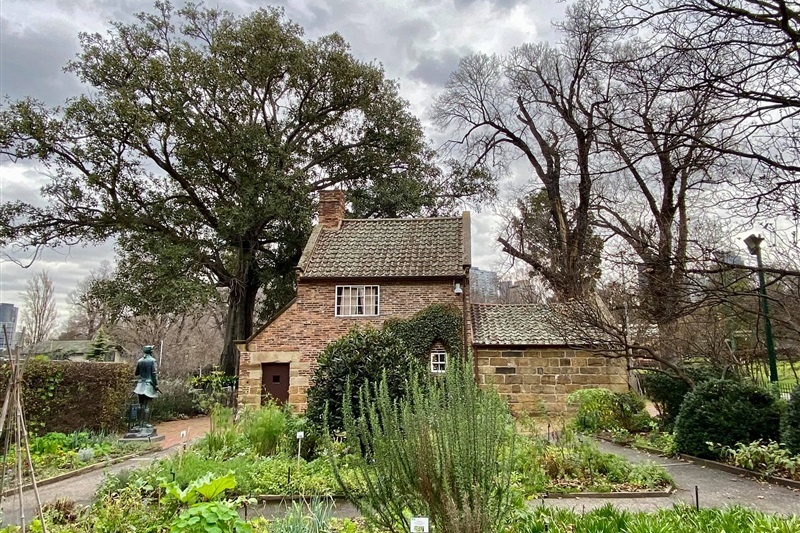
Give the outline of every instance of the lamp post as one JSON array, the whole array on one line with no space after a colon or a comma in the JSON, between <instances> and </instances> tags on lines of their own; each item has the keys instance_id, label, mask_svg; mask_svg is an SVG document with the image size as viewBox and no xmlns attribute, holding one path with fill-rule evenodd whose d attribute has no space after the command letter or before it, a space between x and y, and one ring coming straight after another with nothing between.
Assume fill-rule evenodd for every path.
<instances>
[{"instance_id":1,"label":"lamp post","mask_svg":"<svg viewBox=\"0 0 800 533\"><path fill-rule=\"evenodd\" d=\"M770 382L774 383L778 382L778 375L776 357L772 332L766 288L760 245L763 240L762 237L752 234L744 240L748 248L750 254L756 256L757 262L759 281L759 288L762 312L764 316L764 326L770 373Z\"/></svg>"}]
</instances>

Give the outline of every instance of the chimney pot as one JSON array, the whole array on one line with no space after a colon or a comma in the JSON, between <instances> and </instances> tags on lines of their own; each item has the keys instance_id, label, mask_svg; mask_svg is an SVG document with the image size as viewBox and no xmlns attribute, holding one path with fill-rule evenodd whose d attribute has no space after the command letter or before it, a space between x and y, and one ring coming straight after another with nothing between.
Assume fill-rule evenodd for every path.
<instances>
[{"instance_id":1,"label":"chimney pot","mask_svg":"<svg viewBox=\"0 0 800 533\"><path fill-rule=\"evenodd\" d=\"M345 215L345 199L343 190L324 190L319 192L319 207L318 212L319 224L325 229L334 229L338 228L340 223Z\"/></svg>"}]
</instances>

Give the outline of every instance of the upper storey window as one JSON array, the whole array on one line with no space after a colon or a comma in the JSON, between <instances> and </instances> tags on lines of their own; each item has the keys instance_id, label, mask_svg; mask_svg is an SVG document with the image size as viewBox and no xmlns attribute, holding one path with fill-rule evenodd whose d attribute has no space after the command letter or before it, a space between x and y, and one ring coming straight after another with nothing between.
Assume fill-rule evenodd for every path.
<instances>
[{"instance_id":1,"label":"upper storey window","mask_svg":"<svg viewBox=\"0 0 800 533\"><path fill-rule=\"evenodd\" d=\"M357 285L359 286L336 286L336 293L335 312L336 316L379 316L379 286Z\"/></svg>"}]
</instances>

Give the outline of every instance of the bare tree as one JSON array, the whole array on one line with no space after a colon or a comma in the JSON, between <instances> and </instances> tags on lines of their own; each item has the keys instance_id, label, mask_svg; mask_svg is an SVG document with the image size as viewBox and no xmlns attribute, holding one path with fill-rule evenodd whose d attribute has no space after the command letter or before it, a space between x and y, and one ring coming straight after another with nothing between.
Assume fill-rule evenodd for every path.
<instances>
[{"instance_id":1,"label":"bare tree","mask_svg":"<svg viewBox=\"0 0 800 533\"><path fill-rule=\"evenodd\" d=\"M69 293L67 300L71 307L71 313L68 318L64 332L58 337L63 340L84 339L92 339L101 327L113 325L114 319L114 314L109 302L98 294L94 289L99 282L109 280L112 275L112 267L108 261L103 261L97 269L92 270L88 276L79 282L74 290Z\"/></svg>"},{"instance_id":2,"label":"bare tree","mask_svg":"<svg viewBox=\"0 0 800 533\"><path fill-rule=\"evenodd\" d=\"M599 60L604 53L604 32L593 20L597 10L592 2L580 2L568 9L568 20L563 26L564 42L555 48L546 44L522 45L504 57L475 54L462 59L457 71L452 74L443 95L436 100L432 113L438 125L454 135L451 145L472 167L504 172L515 159L525 161L538 181L530 186L531 197L520 202L521 212L499 239L504 251L526 263L549 283L558 298L569 299L590 293L600 271L591 222L593 204L592 187L596 177L591 167L597 134L603 126L598 107L605 99L603 62ZM547 245L541 245L542 232L547 236Z\"/></svg>"},{"instance_id":3,"label":"bare tree","mask_svg":"<svg viewBox=\"0 0 800 533\"><path fill-rule=\"evenodd\" d=\"M57 314L55 303L54 288L51 278L46 270L42 270L27 281L26 291L22 294L23 302L23 307L21 319L21 324L28 334L31 345L47 339L53 332L56 326Z\"/></svg>"},{"instance_id":4,"label":"bare tree","mask_svg":"<svg viewBox=\"0 0 800 533\"><path fill-rule=\"evenodd\" d=\"M708 147L748 162L753 168L743 176L729 176L734 185L743 189L738 210L749 208L756 214L770 208L784 215L800 216L800 143L796 134L800 117L800 4L783 0L614 0L610 6L610 26L643 35L651 42L659 44L659 54L674 65L669 82L669 89L677 93L695 90L710 91L736 109L737 121L729 125L727 135L738 142L720 144L709 138L703 139Z\"/></svg>"}]
</instances>

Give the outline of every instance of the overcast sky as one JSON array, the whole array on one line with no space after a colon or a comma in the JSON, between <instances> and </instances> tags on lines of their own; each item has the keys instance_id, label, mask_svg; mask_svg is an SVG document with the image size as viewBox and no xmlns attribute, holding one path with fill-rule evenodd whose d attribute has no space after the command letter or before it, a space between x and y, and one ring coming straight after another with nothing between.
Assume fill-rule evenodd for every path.
<instances>
[{"instance_id":1,"label":"overcast sky","mask_svg":"<svg viewBox=\"0 0 800 533\"><path fill-rule=\"evenodd\" d=\"M553 39L551 22L561 17L566 4L555 0L524 1L520 0L374 0L367 2L354 0L310 1L291 0L268 3L240 1L208 3L241 15L267 5L283 5L290 18L305 28L311 39L337 31L351 44L354 55L363 60L381 62L389 77L399 81L402 95L411 103L412 111L424 121L431 139L438 136L425 117L428 108L458 63L459 58L471 52L503 53L520 43ZM131 21L133 13L149 9L152 4L127 0L0 0L0 95L16 99L31 95L49 105L61 105L67 98L86 91L75 78L62 72L62 67L78 53L78 32L106 32L110 20ZM42 268L49 271L54 282L61 320L67 316L66 295L103 259L113 260L113 247L110 243L100 247L75 247L65 250L48 250L27 270L4 258L0 264L0 301L20 305L27 280ZM46 181L39 167L1 162L0 167L0 202L18 199L35 202L40 187ZM496 268L503 258L494 243L498 222L489 205L473 212L472 243L473 265L488 269ZM16 259L23 261L31 256L6 249Z\"/></svg>"}]
</instances>

